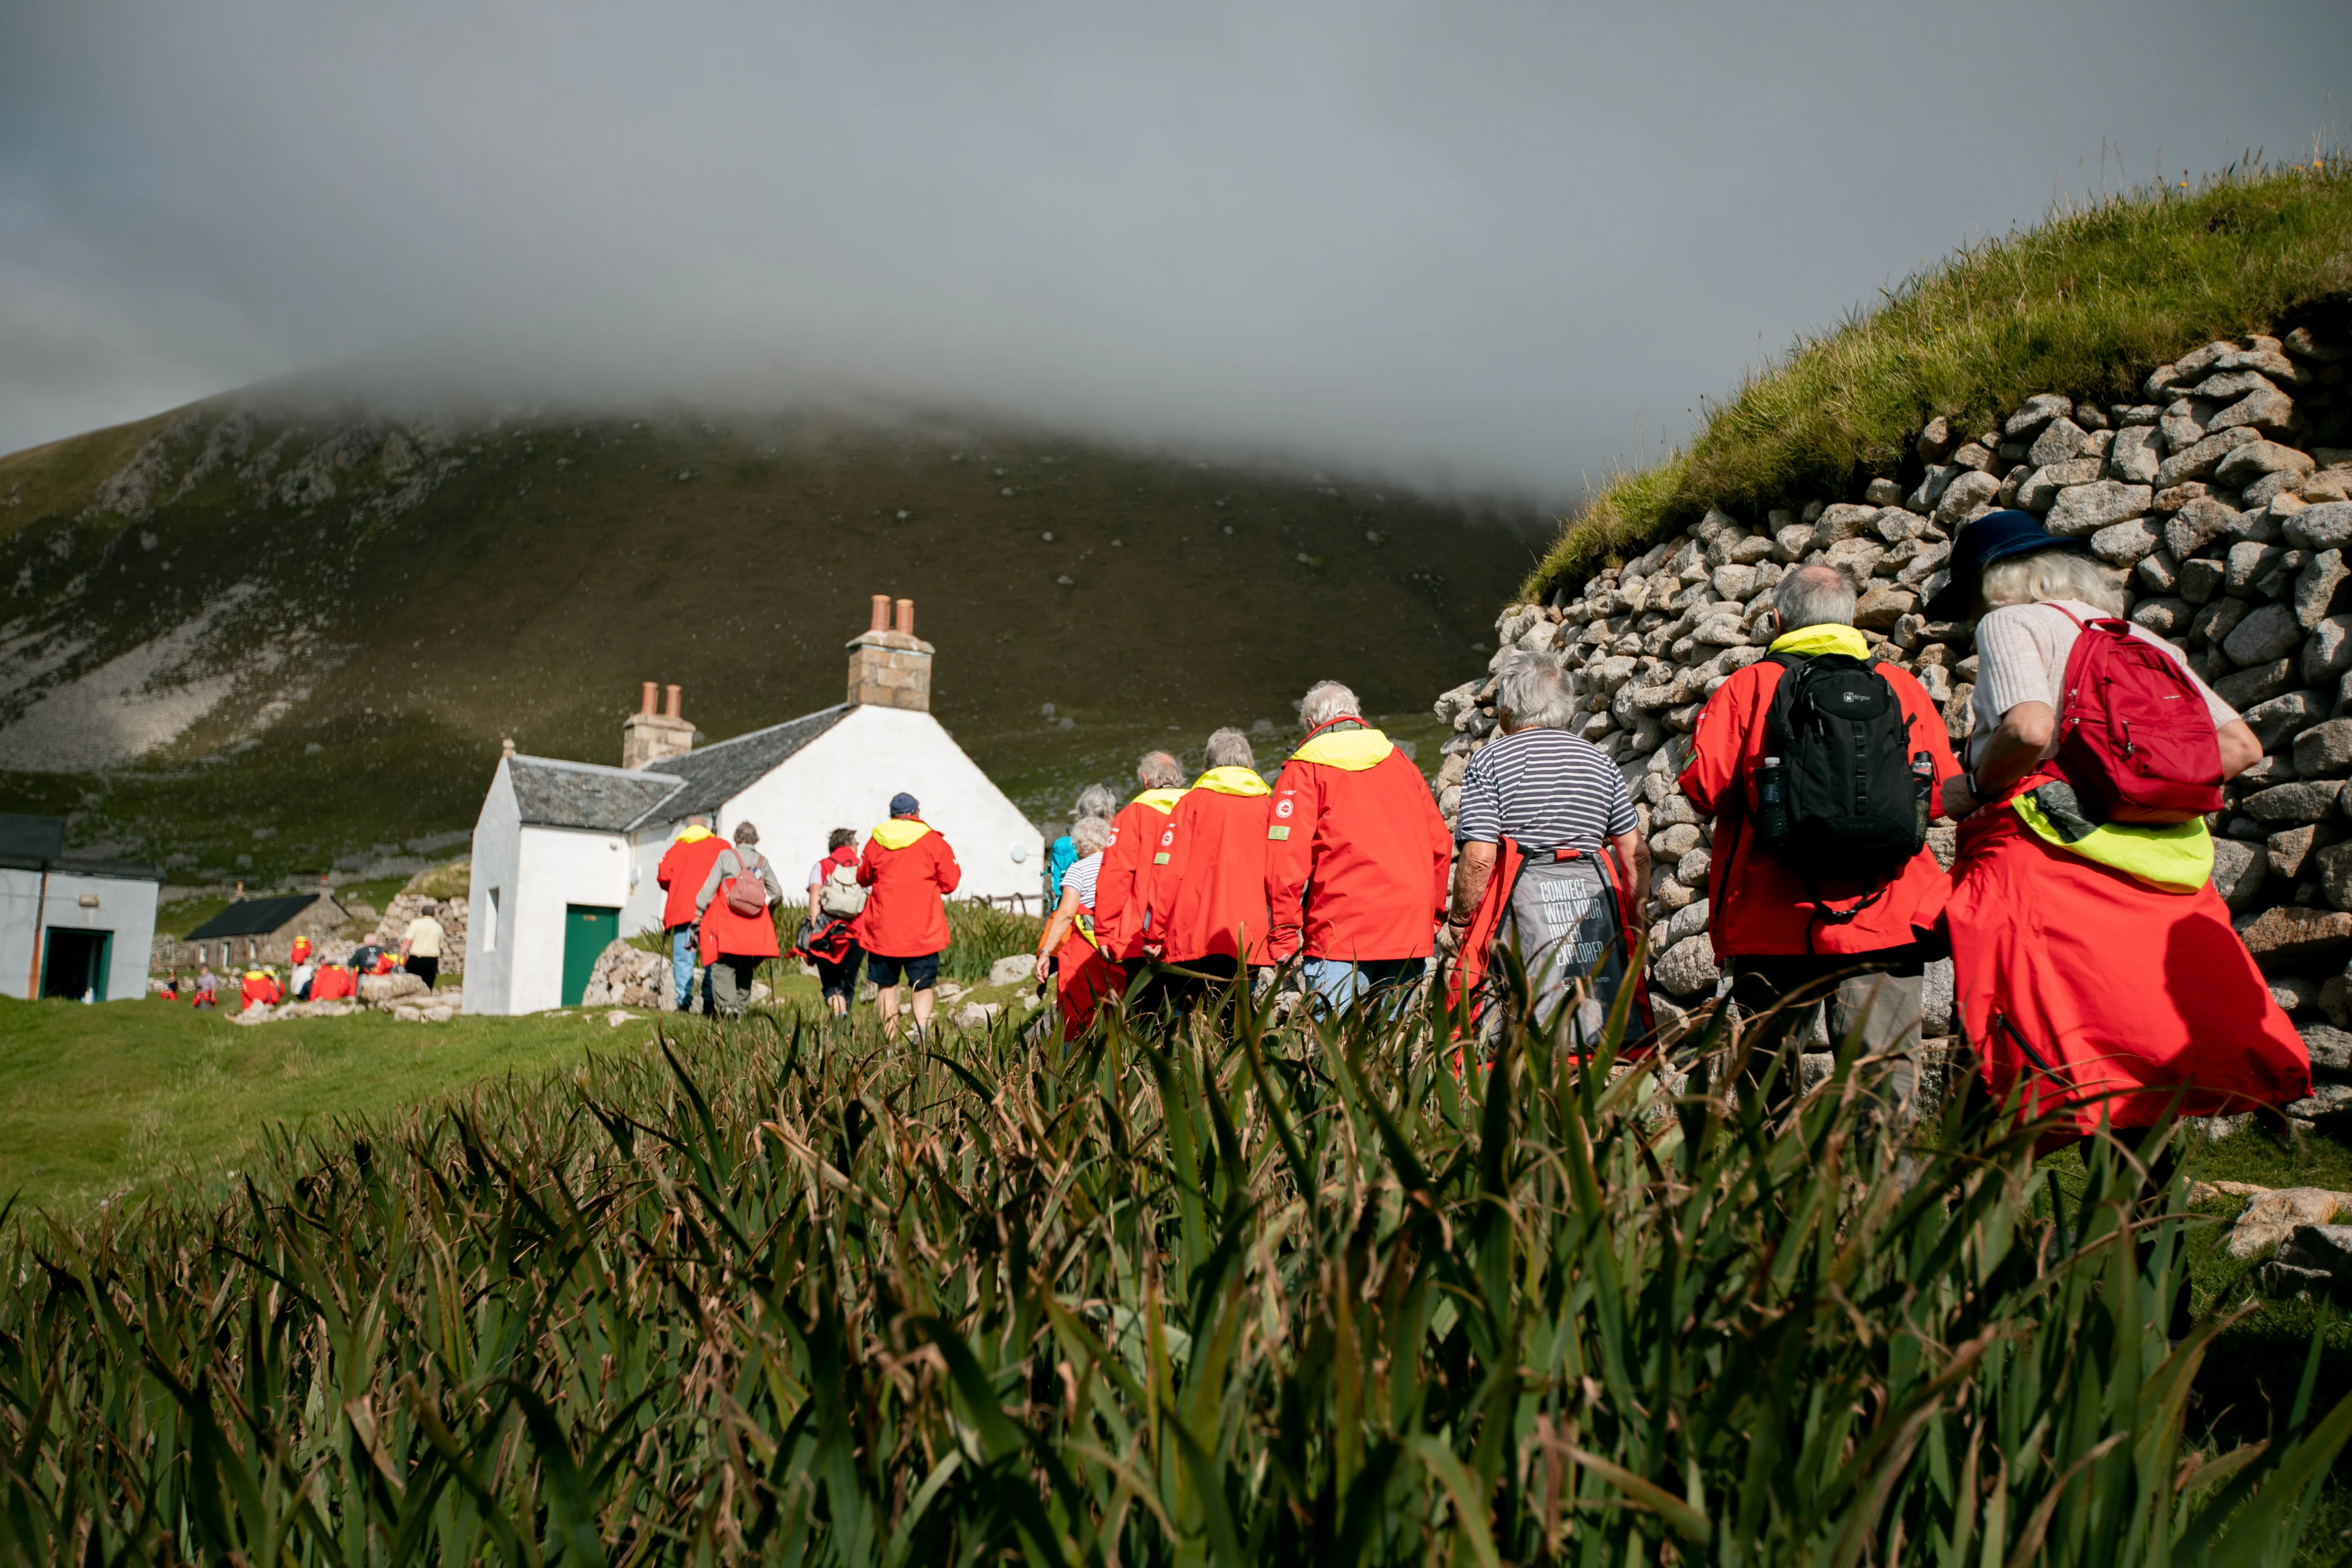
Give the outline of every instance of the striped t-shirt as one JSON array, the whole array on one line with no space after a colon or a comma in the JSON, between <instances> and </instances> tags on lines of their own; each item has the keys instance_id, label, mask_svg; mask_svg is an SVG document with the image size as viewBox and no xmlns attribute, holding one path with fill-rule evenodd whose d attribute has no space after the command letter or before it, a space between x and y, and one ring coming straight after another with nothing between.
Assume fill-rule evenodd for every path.
<instances>
[{"instance_id":1,"label":"striped t-shirt","mask_svg":"<svg viewBox=\"0 0 2352 1568\"><path fill-rule=\"evenodd\" d=\"M1097 879L1104 854L1098 851L1076 860L1063 876L1063 886L1066 891L1076 890L1082 908L1089 911L1094 910Z\"/></svg>"},{"instance_id":2,"label":"striped t-shirt","mask_svg":"<svg viewBox=\"0 0 2352 1568\"><path fill-rule=\"evenodd\" d=\"M1597 851L1606 837L1634 833L1639 824L1623 776L1598 747L1561 729L1536 728L1504 735L1486 745L1470 761L1462 784L1455 836L1458 842L1495 842L1507 835L1528 852L1543 852L1571 846Z\"/></svg>"}]
</instances>

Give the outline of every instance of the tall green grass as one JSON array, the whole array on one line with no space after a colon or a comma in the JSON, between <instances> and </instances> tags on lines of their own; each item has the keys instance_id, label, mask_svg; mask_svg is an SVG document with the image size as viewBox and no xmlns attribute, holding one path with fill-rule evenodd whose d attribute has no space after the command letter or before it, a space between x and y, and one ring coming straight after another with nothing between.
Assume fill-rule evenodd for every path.
<instances>
[{"instance_id":1,"label":"tall green grass","mask_svg":"<svg viewBox=\"0 0 2352 1568\"><path fill-rule=\"evenodd\" d=\"M1141 1037L1115 1017L1074 1046L1000 1028L954 1058L761 1017L532 1087L491 1088L460 1113L277 1152L217 1213L161 1206L82 1228L26 1226L0 1256L0 1546L22 1560L299 1563L730 1561L910 1563L2279 1563L2292 1559L2323 1475L2352 1429L2352 1400L2314 1420L2309 1377L2269 1440L2213 1453L2187 1429L2189 1388L2216 1321L2168 1345L2165 1311L2185 1264L2179 1182L2148 1190L2146 1146L2095 1145L2082 1194L2052 1223L2029 1128L1961 1107L1911 1141L1874 1112L1875 1071L1851 1060L1778 1124L1757 1094L1675 1099L1655 1065L1580 1058L1523 1032L1463 1079L1429 1018L1279 1024L1242 997L1226 1029Z\"/></svg>"},{"instance_id":2,"label":"tall green grass","mask_svg":"<svg viewBox=\"0 0 2352 1568\"><path fill-rule=\"evenodd\" d=\"M1718 506L1747 515L1808 499L1853 499L1863 479L1898 470L1906 440L1939 415L1973 432L2037 392L2102 401L2140 401L2137 386L2150 368L2207 341L2279 327L2299 308L2352 295L2352 159L2319 156L2304 165L2233 167L2191 189L2166 184L2056 206L2038 226L1967 247L1745 377L1727 401L1708 405L1704 426L1685 447L1655 465L1614 476L1570 521L1521 588L1521 598L1534 601Z\"/></svg>"}]
</instances>

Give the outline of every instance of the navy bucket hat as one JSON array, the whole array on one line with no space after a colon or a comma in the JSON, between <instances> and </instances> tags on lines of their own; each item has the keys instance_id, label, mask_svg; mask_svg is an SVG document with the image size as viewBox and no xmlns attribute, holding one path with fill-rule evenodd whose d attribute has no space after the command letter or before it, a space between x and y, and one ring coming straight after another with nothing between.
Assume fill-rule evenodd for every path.
<instances>
[{"instance_id":1,"label":"navy bucket hat","mask_svg":"<svg viewBox=\"0 0 2352 1568\"><path fill-rule=\"evenodd\" d=\"M1953 544L1948 584L1930 598L1922 612L1931 621L1960 620L1973 605L1982 571L1993 563L2041 552L2065 551L2084 555L2092 552L2087 540L2053 535L2033 515L2018 510L1991 511L1963 526Z\"/></svg>"},{"instance_id":2,"label":"navy bucket hat","mask_svg":"<svg viewBox=\"0 0 2352 1568\"><path fill-rule=\"evenodd\" d=\"M889 804L889 812L894 818L917 816L919 811L919 805L916 797L908 793L902 792L894 795Z\"/></svg>"}]
</instances>

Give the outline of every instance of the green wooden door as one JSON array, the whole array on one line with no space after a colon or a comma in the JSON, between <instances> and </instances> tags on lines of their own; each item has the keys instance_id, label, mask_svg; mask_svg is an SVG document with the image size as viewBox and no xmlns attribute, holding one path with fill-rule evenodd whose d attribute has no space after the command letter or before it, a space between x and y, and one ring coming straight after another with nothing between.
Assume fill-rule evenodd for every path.
<instances>
[{"instance_id":1,"label":"green wooden door","mask_svg":"<svg viewBox=\"0 0 2352 1568\"><path fill-rule=\"evenodd\" d=\"M566 910L562 999L561 1005L567 1007L580 1005L599 954L616 938L619 910L615 907L572 905Z\"/></svg>"}]
</instances>

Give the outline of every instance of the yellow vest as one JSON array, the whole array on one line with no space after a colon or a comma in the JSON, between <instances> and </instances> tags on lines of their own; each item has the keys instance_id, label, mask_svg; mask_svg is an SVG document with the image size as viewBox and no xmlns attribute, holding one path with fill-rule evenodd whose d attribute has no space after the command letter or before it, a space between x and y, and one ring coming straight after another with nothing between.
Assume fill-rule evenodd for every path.
<instances>
[{"instance_id":1,"label":"yellow vest","mask_svg":"<svg viewBox=\"0 0 2352 1568\"><path fill-rule=\"evenodd\" d=\"M1234 796L1262 797L1271 794L1270 787L1261 775L1250 768L1229 766L1212 769L1199 776L1192 787Z\"/></svg>"},{"instance_id":2,"label":"yellow vest","mask_svg":"<svg viewBox=\"0 0 2352 1568\"><path fill-rule=\"evenodd\" d=\"M1174 804L1188 791L1182 788L1162 788L1144 791L1130 803L1145 805L1164 814L1171 814Z\"/></svg>"},{"instance_id":3,"label":"yellow vest","mask_svg":"<svg viewBox=\"0 0 2352 1568\"><path fill-rule=\"evenodd\" d=\"M1328 731L1311 737L1296 751L1289 760L1335 767L1346 771L1366 771L1385 759L1396 747L1380 730L1365 728L1347 731Z\"/></svg>"}]
</instances>

